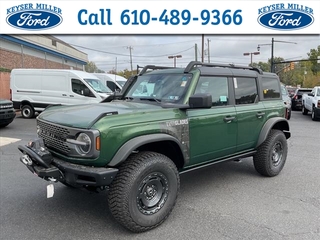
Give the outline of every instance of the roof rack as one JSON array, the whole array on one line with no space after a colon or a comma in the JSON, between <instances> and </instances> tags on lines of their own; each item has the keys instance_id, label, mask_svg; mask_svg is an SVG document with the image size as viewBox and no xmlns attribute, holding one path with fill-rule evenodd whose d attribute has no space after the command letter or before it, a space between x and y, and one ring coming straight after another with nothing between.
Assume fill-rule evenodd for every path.
<instances>
[{"instance_id":1,"label":"roof rack","mask_svg":"<svg viewBox=\"0 0 320 240\"><path fill-rule=\"evenodd\" d=\"M253 70L261 74L263 73L261 69L255 67L243 66L231 64L223 64L209 63L205 63L197 61L191 61L186 67L184 71L184 73L189 73L193 68L194 67L200 65L200 66L211 67L222 67L229 68L240 69L244 69Z\"/></svg>"},{"instance_id":2,"label":"roof rack","mask_svg":"<svg viewBox=\"0 0 320 240\"><path fill-rule=\"evenodd\" d=\"M140 73L137 75L141 75L148 71L149 69L152 70L167 69L172 69L176 67L159 66L151 65L147 65L145 66L144 66ZM139 67L141 68L140 65Z\"/></svg>"}]
</instances>

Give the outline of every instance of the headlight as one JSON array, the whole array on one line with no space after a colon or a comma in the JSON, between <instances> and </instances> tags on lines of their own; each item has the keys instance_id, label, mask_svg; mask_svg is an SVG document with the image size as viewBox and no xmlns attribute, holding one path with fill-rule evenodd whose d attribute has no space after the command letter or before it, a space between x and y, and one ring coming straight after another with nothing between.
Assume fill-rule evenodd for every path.
<instances>
[{"instance_id":1,"label":"headlight","mask_svg":"<svg viewBox=\"0 0 320 240\"><path fill-rule=\"evenodd\" d=\"M77 145L76 143L76 148L77 152L81 155L85 155L89 153L91 149L92 145L92 143L90 137L85 133L80 133L76 139L76 140L78 143Z\"/></svg>"}]
</instances>

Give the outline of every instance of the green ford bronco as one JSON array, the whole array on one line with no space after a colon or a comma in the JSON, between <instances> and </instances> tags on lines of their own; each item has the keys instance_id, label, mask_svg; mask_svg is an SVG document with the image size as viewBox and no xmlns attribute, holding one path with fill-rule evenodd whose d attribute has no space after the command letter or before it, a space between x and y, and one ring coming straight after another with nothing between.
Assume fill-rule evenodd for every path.
<instances>
[{"instance_id":1,"label":"green ford bronco","mask_svg":"<svg viewBox=\"0 0 320 240\"><path fill-rule=\"evenodd\" d=\"M178 195L180 183L179 177L182 173L212 165L216 163L248 157L253 157L253 165L259 174L270 177L278 175L284 166L288 152L287 141L290 135L288 122L285 118L285 108L282 101L280 83L276 74L263 72L259 69L241 66L204 63L193 61L184 68L174 68L150 65L144 67L139 73L128 80L122 91L96 104L65 106L51 106L37 117L37 138L31 141L25 146L18 147L22 154L20 160L34 174L47 181L58 182L70 187L79 187L94 190L107 189L109 207L114 217L121 225L134 232L143 232L159 226L169 215L174 207Z\"/></svg>"}]
</instances>

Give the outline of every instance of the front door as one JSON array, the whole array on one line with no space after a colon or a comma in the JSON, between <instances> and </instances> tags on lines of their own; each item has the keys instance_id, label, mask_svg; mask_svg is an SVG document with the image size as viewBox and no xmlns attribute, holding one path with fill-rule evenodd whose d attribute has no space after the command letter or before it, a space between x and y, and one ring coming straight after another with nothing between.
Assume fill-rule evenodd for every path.
<instances>
[{"instance_id":1,"label":"front door","mask_svg":"<svg viewBox=\"0 0 320 240\"><path fill-rule=\"evenodd\" d=\"M230 97L228 77L202 76L199 80L195 93L208 93L212 95L212 107L209 109L191 109L187 111L187 113L189 120L190 152L190 165L201 164L201 163L210 160L217 160L222 157L234 154L236 149L237 131L236 113L235 108L230 102Z\"/></svg>"}]
</instances>

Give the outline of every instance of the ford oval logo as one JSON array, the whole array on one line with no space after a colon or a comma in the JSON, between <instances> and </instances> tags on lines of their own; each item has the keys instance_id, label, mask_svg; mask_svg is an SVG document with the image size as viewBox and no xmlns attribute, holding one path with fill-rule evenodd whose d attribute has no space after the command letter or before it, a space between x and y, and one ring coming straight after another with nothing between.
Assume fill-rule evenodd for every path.
<instances>
[{"instance_id":1,"label":"ford oval logo","mask_svg":"<svg viewBox=\"0 0 320 240\"><path fill-rule=\"evenodd\" d=\"M49 29L57 26L61 24L62 20L62 17L58 14L51 12L40 10L31 10L33 11L29 11L17 12L12 14L7 17L7 23L13 27L20 29L27 30L40 30Z\"/></svg>"},{"instance_id":2,"label":"ford oval logo","mask_svg":"<svg viewBox=\"0 0 320 240\"><path fill-rule=\"evenodd\" d=\"M282 10L278 11L275 11L262 14L258 17L258 20L259 24L267 28L278 30L294 30L301 29L307 27L313 23L314 19L312 15L298 11L290 10Z\"/></svg>"}]
</instances>

